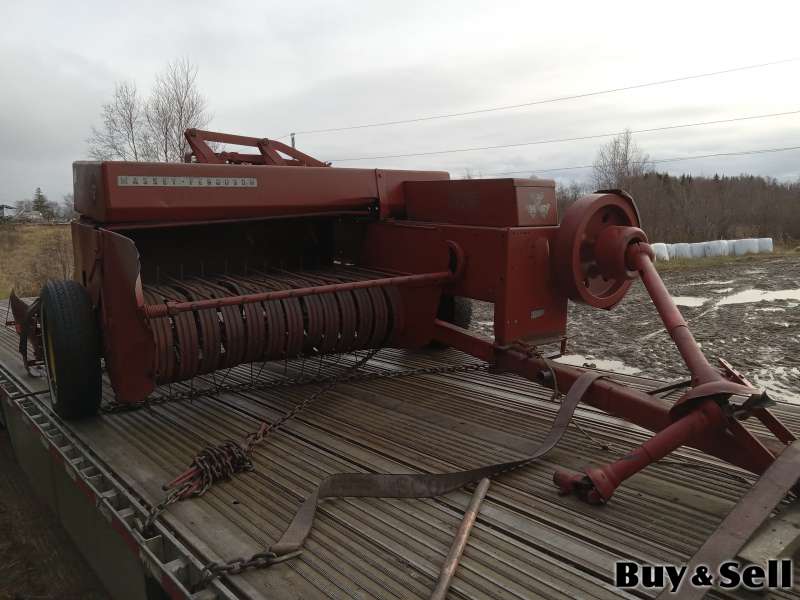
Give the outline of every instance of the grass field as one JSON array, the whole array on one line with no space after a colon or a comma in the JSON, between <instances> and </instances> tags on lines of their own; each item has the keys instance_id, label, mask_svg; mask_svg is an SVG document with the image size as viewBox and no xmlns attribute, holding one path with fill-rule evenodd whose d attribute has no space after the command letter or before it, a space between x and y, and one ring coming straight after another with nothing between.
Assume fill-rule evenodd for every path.
<instances>
[{"instance_id":1,"label":"grass field","mask_svg":"<svg viewBox=\"0 0 800 600\"><path fill-rule=\"evenodd\" d=\"M37 295L43 283L49 278L70 278L72 273L72 247L69 225L0 224L0 298L6 298L13 288L21 295Z\"/></svg>"}]
</instances>

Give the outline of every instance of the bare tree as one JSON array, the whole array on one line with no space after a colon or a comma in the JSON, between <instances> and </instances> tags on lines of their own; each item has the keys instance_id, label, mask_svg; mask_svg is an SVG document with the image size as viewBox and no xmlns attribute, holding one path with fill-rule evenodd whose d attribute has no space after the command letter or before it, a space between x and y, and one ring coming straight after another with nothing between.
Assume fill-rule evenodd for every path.
<instances>
[{"instance_id":1,"label":"bare tree","mask_svg":"<svg viewBox=\"0 0 800 600\"><path fill-rule=\"evenodd\" d=\"M157 76L149 98L145 99L138 94L135 83L117 83L112 101L103 106L103 125L99 128L94 128L88 140L90 156L97 159L118 159L122 160L180 162L189 148L183 135L186 128L204 128L210 121L206 97L197 89L197 68L187 59L181 59L168 64L165 70Z\"/></svg>"},{"instance_id":2,"label":"bare tree","mask_svg":"<svg viewBox=\"0 0 800 600\"><path fill-rule=\"evenodd\" d=\"M147 116L150 132L160 160L175 162L182 160L189 148L184 136L184 130L191 128L203 128L209 123L210 117L207 107L207 100L197 88L197 67L187 59L181 59L169 64L163 73L157 76L156 81L148 106Z\"/></svg>"},{"instance_id":3,"label":"bare tree","mask_svg":"<svg viewBox=\"0 0 800 600\"><path fill-rule=\"evenodd\" d=\"M653 166L648 154L644 153L633 139L631 131L626 129L625 131L600 148L593 164L593 183L597 189L617 189L623 187L627 179L640 176L647 172L652 171Z\"/></svg>"},{"instance_id":4,"label":"bare tree","mask_svg":"<svg viewBox=\"0 0 800 600\"><path fill-rule=\"evenodd\" d=\"M464 173L461 178L466 180L477 179L482 177L481 171L475 171L471 168L467 167L464 169Z\"/></svg>"},{"instance_id":5,"label":"bare tree","mask_svg":"<svg viewBox=\"0 0 800 600\"><path fill-rule=\"evenodd\" d=\"M99 128L92 126L92 133L88 140L90 155L97 160L112 159L138 161L147 159L148 143L148 132L146 126L146 105L139 94L135 82L117 82L111 101L103 105L102 110L103 125Z\"/></svg>"},{"instance_id":6,"label":"bare tree","mask_svg":"<svg viewBox=\"0 0 800 600\"><path fill-rule=\"evenodd\" d=\"M590 191L585 184L582 184L572 180L569 184L557 182L555 193L557 203L559 218L562 218L566 210L571 204Z\"/></svg>"},{"instance_id":7,"label":"bare tree","mask_svg":"<svg viewBox=\"0 0 800 600\"><path fill-rule=\"evenodd\" d=\"M73 193L68 193L63 196L62 201L59 207L58 216L61 221L67 222L77 218L78 214L74 208L74 198Z\"/></svg>"}]
</instances>

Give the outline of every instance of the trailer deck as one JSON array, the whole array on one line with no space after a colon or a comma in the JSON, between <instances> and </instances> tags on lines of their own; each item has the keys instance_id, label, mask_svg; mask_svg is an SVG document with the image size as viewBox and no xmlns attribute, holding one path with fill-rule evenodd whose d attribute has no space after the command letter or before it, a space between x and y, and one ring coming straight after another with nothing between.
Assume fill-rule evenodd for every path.
<instances>
[{"instance_id":1,"label":"trailer deck","mask_svg":"<svg viewBox=\"0 0 800 600\"><path fill-rule=\"evenodd\" d=\"M144 598L160 587L172 598L428 598L472 492L464 490L431 500L345 499L323 502L302 556L268 568L219 579L201 591L195 588L204 564L259 552L279 537L300 503L326 475L341 472L445 472L519 458L522 440L543 438L557 410L548 390L513 375L488 375L482 372L388 378L342 383L255 450L255 470L214 486L204 496L172 505L157 523L157 535L145 540L136 527L147 508L163 498L162 485L185 469L201 446L242 437L264 419L275 420L317 388L313 383L164 403L76 422L64 422L50 411L47 394L26 395L46 388L45 380L29 377L20 363L15 332L5 327L0 332L0 382L6 392L2 410L19 462L115 598ZM620 591L612 583L614 561L630 559L650 563L686 563L756 479L750 474L685 448L631 478L605 507L590 506L571 496L559 497L551 479L557 465L573 469L618 457L647 438L648 432L586 406L575 412L580 429L571 426L556 449L535 464L492 482L452 585L449 598L653 598L659 591ZM475 360L456 351L408 352L384 348L365 366L365 372L384 372ZM303 369L328 375L345 369L347 358L271 364L265 372L277 380ZM773 410L793 432L800 432L800 407L782 403ZM657 389L663 382L637 377L612 375L642 389ZM230 381L250 377L247 365L229 371ZM774 592L775 598L799 598L798 592Z\"/></svg>"}]
</instances>

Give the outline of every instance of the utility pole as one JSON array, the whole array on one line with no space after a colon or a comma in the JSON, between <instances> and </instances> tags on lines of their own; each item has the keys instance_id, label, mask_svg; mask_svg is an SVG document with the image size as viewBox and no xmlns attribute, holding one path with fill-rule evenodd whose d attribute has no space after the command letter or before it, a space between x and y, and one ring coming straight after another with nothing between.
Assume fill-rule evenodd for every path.
<instances>
[{"instance_id":1,"label":"utility pole","mask_svg":"<svg viewBox=\"0 0 800 600\"><path fill-rule=\"evenodd\" d=\"M292 148L295 148L295 133L293 132L289 135L291 135L291 144Z\"/></svg>"}]
</instances>

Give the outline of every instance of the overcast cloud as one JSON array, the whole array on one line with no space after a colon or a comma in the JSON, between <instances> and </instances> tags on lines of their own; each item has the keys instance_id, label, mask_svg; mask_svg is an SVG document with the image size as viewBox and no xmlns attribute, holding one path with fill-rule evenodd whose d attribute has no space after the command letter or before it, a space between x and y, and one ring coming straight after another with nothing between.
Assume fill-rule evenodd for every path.
<instances>
[{"instance_id":1,"label":"overcast cloud","mask_svg":"<svg viewBox=\"0 0 800 600\"><path fill-rule=\"evenodd\" d=\"M214 116L209 129L271 138L295 131L399 119L523 102L790 58L799 55L800 2L469 2L286 2L121 2L2 2L0 44L0 204L28 198L38 185L54 200L71 190L71 161L87 157L86 139L116 81L134 80L144 92L169 60L188 56L199 68L199 83ZM415 124L298 136L298 148L326 160L559 138L800 109L800 61L710 78L533 107ZM800 145L800 114L778 118L637 135L636 140L654 158ZM544 169L592 163L599 140L424 157L341 162L341 166L447 169L459 177L466 169L485 174L513 170L540 172ZM709 159L662 165L661 170L699 174L750 172L785 179L800 178L800 150L757 156ZM585 178L588 170L557 173L561 180Z\"/></svg>"}]
</instances>

